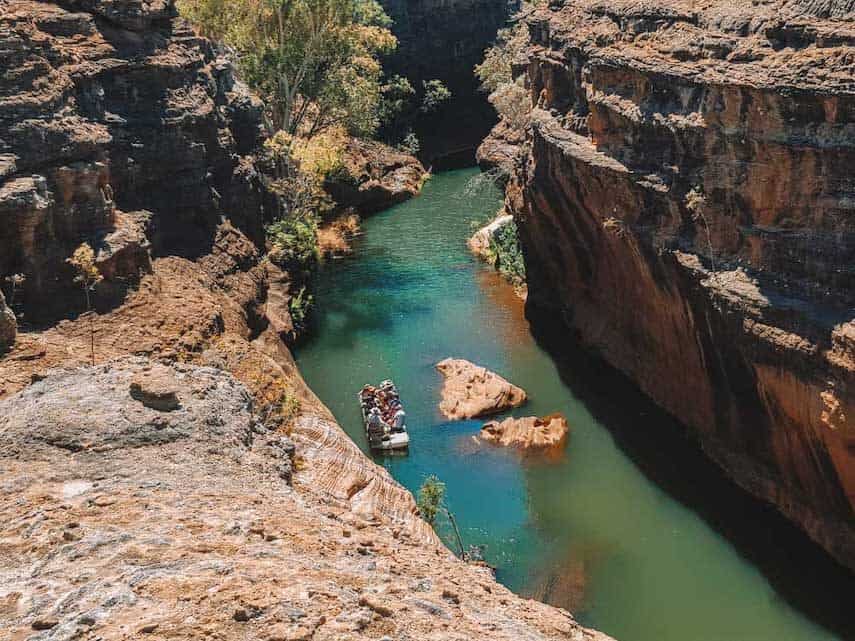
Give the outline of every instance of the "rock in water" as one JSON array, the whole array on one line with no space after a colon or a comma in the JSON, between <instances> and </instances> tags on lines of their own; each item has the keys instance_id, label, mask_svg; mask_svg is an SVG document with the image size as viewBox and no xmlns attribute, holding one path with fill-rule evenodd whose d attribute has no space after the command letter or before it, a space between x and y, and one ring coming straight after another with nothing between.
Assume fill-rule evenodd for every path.
<instances>
[{"instance_id":1,"label":"rock in water","mask_svg":"<svg viewBox=\"0 0 855 641\"><path fill-rule=\"evenodd\" d=\"M2 291L0 291L0 352L4 351L14 343L17 333L17 328L15 316L11 310L6 304Z\"/></svg>"},{"instance_id":2,"label":"rock in water","mask_svg":"<svg viewBox=\"0 0 855 641\"><path fill-rule=\"evenodd\" d=\"M526 403L527 396L525 391L509 382L497 374L463 359L448 358L437 364L436 368L445 378L440 405L440 412L449 419L466 419L494 414Z\"/></svg>"},{"instance_id":3,"label":"rock in water","mask_svg":"<svg viewBox=\"0 0 855 641\"><path fill-rule=\"evenodd\" d=\"M491 242L499 230L508 225L513 223L513 215L506 214L497 217L489 223L476 231L468 241L468 246L473 253L480 258L489 261L490 257L490 248Z\"/></svg>"},{"instance_id":4,"label":"rock in water","mask_svg":"<svg viewBox=\"0 0 855 641\"><path fill-rule=\"evenodd\" d=\"M502 421L492 421L485 423L481 430L480 435L482 439L506 447L514 447L527 450L543 450L564 447L569 431L569 427L565 418L560 414L553 414L541 418L535 417L509 418Z\"/></svg>"}]
</instances>

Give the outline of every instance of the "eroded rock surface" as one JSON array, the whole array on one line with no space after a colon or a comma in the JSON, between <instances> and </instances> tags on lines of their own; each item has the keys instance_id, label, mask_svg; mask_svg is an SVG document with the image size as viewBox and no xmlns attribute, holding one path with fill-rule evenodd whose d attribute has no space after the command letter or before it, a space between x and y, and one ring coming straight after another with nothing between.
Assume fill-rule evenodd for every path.
<instances>
[{"instance_id":1,"label":"eroded rock surface","mask_svg":"<svg viewBox=\"0 0 855 641\"><path fill-rule=\"evenodd\" d=\"M497 413L524 404L527 399L525 391L509 382L497 374L463 359L448 358L438 363L435 368L443 375L444 379L439 408L443 415L450 419L468 419Z\"/></svg>"},{"instance_id":2,"label":"eroded rock surface","mask_svg":"<svg viewBox=\"0 0 855 641\"><path fill-rule=\"evenodd\" d=\"M216 225L225 214L256 241L262 238L263 218L258 211L276 207L253 161L262 136L262 105L234 78L229 61L217 56L211 44L194 33L177 15L173 0L39 2L32 0L1 0L0 5L0 195L0 275L23 273L28 279L19 296L31 321L62 316L69 308L72 272L64 261L81 242L88 242L105 262L103 289L112 294L151 268L148 259L149 240L157 253L179 250L187 256L207 250ZM153 226L151 238L137 211L146 210Z\"/></svg>"},{"instance_id":3,"label":"eroded rock surface","mask_svg":"<svg viewBox=\"0 0 855 641\"><path fill-rule=\"evenodd\" d=\"M521 638L608 641L608 637L580 628L566 612L515 596L495 582L488 569L459 562L442 546L413 534L400 521L357 513L347 501L311 484L292 487L280 471L295 455L289 438L265 422L251 392L222 369L181 364L164 367L137 356L83 369L53 373L19 393L0 401L0 536L8 553L0 566L0 626L9 638L196 639L204 637L334 641L390 638L515 640ZM131 397L129 384L154 372L180 381L181 409L167 413L146 407Z\"/></svg>"},{"instance_id":4,"label":"eroded rock surface","mask_svg":"<svg viewBox=\"0 0 855 641\"><path fill-rule=\"evenodd\" d=\"M530 311L559 314L582 341L631 378L655 401L688 425L711 457L745 489L775 505L841 562L855 569L855 270L855 228L851 211L855 193L850 168L855 166L855 41L851 1L763 0L746 5L723 0L654 2L571 0L533 13L527 21L531 39L525 73L534 108L528 140L508 192L508 205L515 213L527 263Z\"/></svg>"},{"instance_id":5,"label":"eroded rock surface","mask_svg":"<svg viewBox=\"0 0 855 641\"><path fill-rule=\"evenodd\" d=\"M374 213L418 195L426 177L426 171L420 162L415 157L378 142L354 139L349 139L343 155L346 172L342 172L342 176L327 180L325 188L337 202L353 208L364 214Z\"/></svg>"},{"instance_id":6,"label":"eroded rock surface","mask_svg":"<svg viewBox=\"0 0 855 641\"><path fill-rule=\"evenodd\" d=\"M569 427L565 418L559 414L554 414L543 417L534 417L508 418L502 421L492 421L485 423L480 432L480 437L486 441L502 446L518 448L524 450L553 450L561 448L565 445L569 431Z\"/></svg>"},{"instance_id":7,"label":"eroded rock surface","mask_svg":"<svg viewBox=\"0 0 855 641\"><path fill-rule=\"evenodd\" d=\"M7 306L5 298L1 290L0 293L0 354L14 343L17 333L17 325L15 316L11 309Z\"/></svg>"}]
</instances>

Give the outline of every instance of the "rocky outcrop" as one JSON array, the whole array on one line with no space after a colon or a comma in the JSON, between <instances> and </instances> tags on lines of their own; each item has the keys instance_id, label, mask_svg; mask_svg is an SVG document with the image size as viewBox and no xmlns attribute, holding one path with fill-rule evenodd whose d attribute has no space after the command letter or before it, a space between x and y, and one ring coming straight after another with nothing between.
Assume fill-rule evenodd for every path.
<instances>
[{"instance_id":1,"label":"rocky outcrop","mask_svg":"<svg viewBox=\"0 0 855 641\"><path fill-rule=\"evenodd\" d=\"M148 265L148 238L138 233L142 216L149 216L155 253L202 253L210 246L213 231L225 214L252 238L260 240L265 216L257 213L276 206L264 187L252 158L262 136L262 107L234 78L230 64L177 17L173 0L117 2L102 0L78 0L63 3L26 0L0 1L0 205L0 274L23 273L28 279L19 296L31 321L63 314L69 306L68 290L72 274L64 261L81 242L89 242L106 261L103 288L109 289L135 282ZM137 220L135 232L128 231L132 217Z\"/></svg>"},{"instance_id":2,"label":"rocky outcrop","mask_svg":"<svg viewBox=\"0 0 855 641\"><path fill-rule=\"evenodd\" d=\"M0 354L14 343L17 333L17 325L15 316L11 309L7 306L2 291L0 291Z\"/></svg>"},{"instance_id":3,"label":"rocky outcrop","mask_svg":"<svg viewBox=\"0 0 855 641\"><path fill-rule=\"evenodd\" d=\"M855 228L851 214L855 193L849 170L855 163L855 33L851 20L852 3L762 0L745 7L721 0L702 3L571 0L558 7L540 9L527 19L531 38L526 75L534 108L526 150L508 190L508 204L516 216L527 263L530 313L560 314L579 339L635 381L643 391L688 426L706 452L746 490L774 504L842 563L855 569L855 270Z\"/></svg>"},{"instance_id":4,"label":"rocky outcrop","mask_svg":"<svg viewBox=\"0 0 855 641\"><path fill-rule=\"evenodd\" d=\"M133 356L94 367L50 373L26 389L0 402L0 473L0 534L8 552L0 566L0 626L12 638L168 638L182 641L204 637L277 639L364 640L381 637L455 639L461 634L480 639L510 640L521 638L609 641L605 636L580 627L566 612L532 601L520 599L495 582L487 568L458 562L446 549L413 533L400 522L354 510L349 502L314 484L290 484L295 444L267 421L249 390L221 368L181 364L164 366ZM138 400L133 388L174 390L180 406L169 411ZM314 457L300 466L314 466Z\"/></svg>"},{"instance_id":5,"label":"rocky outcrop","mask_svg":"<svg viewBox=\"0 0 855 641\"><path fill-rule=\"evenodd\" d=\"M360 214L371 214L405 201L417 195L428 176L422 164L415 157L378 142L352 138L347 141L343 156L344 169L335 176L326 178L324 188L338 204L347 208L355 208Z\"/></svg>"},{"instance_id":6,"label":"rocky outcrop","mask_svg":"<svg viewBox=\"0 0 855 641\"><path fill-rule=\"evenodd\" d=\"M534 417L508 418L502 421L491 421L483 425L480 432L480 438L500 446L517 448L522 450L553 451L561 448L565 445L569 431L569 427L565 418L558 413L543 417Z\"/></svg>"},{"instance_id":7,"label":"rocky outcrop","mask_svg":"<svg viewBox=\"0 0 855 641\"><path fill-rule=\"evenodd\" d=\"M452 420L473 418L497 413L524 404L528 398L525 391L509 382L497 374L463 359L448 358L436 364L436 368L444 378L439 409L444 416Z\"/></svg>"},{"instance_id":8,"label":"rocky outcrop","mask_svg":"<svg viewBox=\"0 0 855 641\"><path fill-rule=\"evenodd\" d=\"M513 216L509 214L504 214L497 217L489 223L475 232L469 239L467 243L471 251L480 258L487 260L491 257L490 250L492 241L497 231L506 226L513 223Z\"/></svg>"}]
</instances>

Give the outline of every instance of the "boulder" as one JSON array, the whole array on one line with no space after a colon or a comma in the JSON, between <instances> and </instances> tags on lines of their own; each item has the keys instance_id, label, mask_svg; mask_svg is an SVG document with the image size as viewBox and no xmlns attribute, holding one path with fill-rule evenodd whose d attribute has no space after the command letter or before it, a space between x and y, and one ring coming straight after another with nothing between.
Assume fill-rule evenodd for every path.
<instances>
[{"instance_id":1,"label":"boulder","mask_svg":"<svg viewBox=\"0 0 855 641\"><path fill-rule=\"evenodd\" d=\"M6 304L2 291L0 291L0 352L4 351L14 343L17 333L17 326L15 316L10 308Z\"/></svg>"},{"instance_id":2,"label":"boulder","mask_svg":"<svg viewBox=\"0 0 855 641\"><path fill-rule=\"evenodd\" d=\"M443 415L450 419L466 419L494 414L526 403L527 396L525 391L509 382L497 374L463 359L448 358L437 364L436 368L445 378L439 408Z\"/></svg>"},{"instance_id":3,"label":"boulder","mask_svg":"<svg viewBox=\"0 0 855 641\"><path fill-rule=\"evenodd\" d=\"M513 447L526 450L541 450L562 448L566 443L569 430L568 422L561 414L554 414L543 417L508 418L502 421L492 421L485 423L481 429L480 436L483 440L505 447Z\"/></svg>"},{"instance_id":4,"label":"boulder","mask_svg":"<svg viewBox=\"0 0 855 641\"><path fill-rule=\"evenodd\" d=\"M473 253L480 258L489 262L491 260L490 251L491 242L498 231L507 225L513 223L513 216L509 214L504 214L499 216L483 227L477 230L468 241L468 246Z\"/></svg>"}]
</instances>

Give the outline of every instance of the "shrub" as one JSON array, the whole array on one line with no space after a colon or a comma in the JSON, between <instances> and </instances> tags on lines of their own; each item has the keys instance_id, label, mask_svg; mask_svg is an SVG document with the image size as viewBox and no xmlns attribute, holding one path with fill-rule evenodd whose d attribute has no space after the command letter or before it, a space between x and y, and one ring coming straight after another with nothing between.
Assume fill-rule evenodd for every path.
<instances>
[{"instance_id":1,"label":"shrub","mask_svg":"<svg viewBox=\"0 0 855 641\"><path fill-rule=\"evenodd\" d=\"M314 302L312 296L306 292L306 288L302 287L297 295L292 297L289 302L289 309L295 331L299 334L306 328L309 314Z\"/></svg>"},{"instance_id":2,"label":"shrub","mask_svg":"<svg viewBox=\"0 0 855 641\"><path fill-rule=\"evenodd\" d=\"M525 265L519 239L516 223L512 222L499 228L490 241L490 260L499 272L514 284L519 285L525 283L526 279Z\"/></svg>"},{"instance_id":3,"label":"shrub","mask_svg":"<svg viewBox=\"0 0 855 641\"><path fill-rule=\"evenodd\" d=\"M445 485L436 475L429 475L422 484L419 490L417 504L418 508L423 519L429 524L433 526L440 511L443 507L446 489Z\"/></svg>"},{"instance_id":4,"label":"shrub","mask_svg":"<svg viewBox=\"0 0 855 641\"><path fill-rule=\"evenodd\" d=\"M303 271L310 271L316 266L320 259L317 236L318 231L317 220L311 215L283 217L267 227L268 238L273 246L270 256L275 263L290 269L299 269Z\"/></svg>"}]
</instances>

